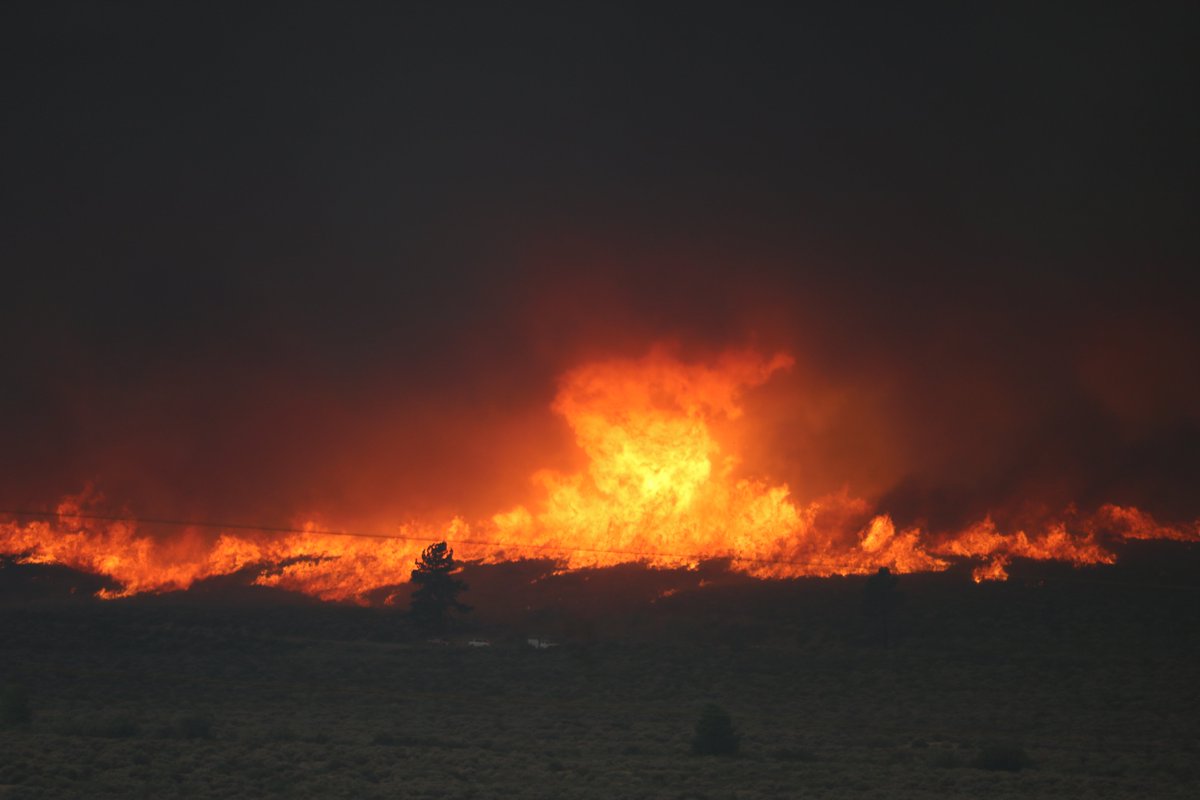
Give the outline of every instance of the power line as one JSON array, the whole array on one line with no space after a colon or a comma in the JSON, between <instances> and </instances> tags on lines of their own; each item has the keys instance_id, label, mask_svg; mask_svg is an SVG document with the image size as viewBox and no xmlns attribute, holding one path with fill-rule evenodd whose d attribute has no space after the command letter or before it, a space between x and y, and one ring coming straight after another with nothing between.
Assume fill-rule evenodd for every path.
<instances>
[{"instance_id":1,"label":"power line","mask_svg":"<svg viewBox=\"0 0 1200 800\"><path fill-rule=\"evenodd\" d=\"M436 542L442 539L427 538L375 533L292 528L238 523L229 523L95 514L91 513L69 513L17 510L0 510L0 514L19 517L36 517L129 523L145 525L156 525L256 531L260 532L313 534L383 539L394 539Z\"/></svg>"},{"instance_id":2,"label":"power line","mask_svg":"<svg viewBox=\"0 0 1200 800\"><path fill-rule=\"evenodd\" d=\"M522 549L569 553L639 557L656 557L695 561L712 560L725 560L772 565L811 567L815 562L727 555L717 557L702 554L578 547L549 544L501 542L493 540L461 539L352 531L341 531L233 523L110 515L87 513L67 513L21 510L0 510L0 515L16 517L32 517L130 523L140 525L155 525L264 532L269 533L348 537L433 543L445 541L449 544L467 546L490 547L506 550Z\"/></svg>"}]
</instances>

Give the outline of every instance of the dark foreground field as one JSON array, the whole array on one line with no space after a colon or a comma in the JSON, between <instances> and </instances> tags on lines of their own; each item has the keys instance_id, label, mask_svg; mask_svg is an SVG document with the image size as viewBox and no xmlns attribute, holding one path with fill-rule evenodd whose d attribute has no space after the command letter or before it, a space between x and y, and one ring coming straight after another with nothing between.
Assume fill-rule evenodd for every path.
<instances>
[{"instance_id":1,"label":"dark foreground field","mask_svg":"<svg viewBox=\"0 0 1200 800\"><path fill-rule=\"evenodd\" d=\"M493 646L477 648L416 640L394 611L304 605L251 593L233 603L194 594L104 603L27 597L28 576L10 564L0 619L0 683L7 684L0 735L0 797L734 798L779 797L1200 797L1200 705L1197 701L1200 597L1187 559L1082 571L1058 569L1015 576L1009 584L974 586L961 574L905 578L887 647L861 607L863 579L762 584L738 581L681 591L654 603L628 601L607 612L594 598L488 614L486 593L476 593L476 626L456 638L487 637ZM730 757L692 756L688 745L705 702L725 707L742 735L740 754ZM561 645L540 652L526 645L526 634L549 634ZM517 595L492 588L493 610Z\"/></svg>"}]
</instances>

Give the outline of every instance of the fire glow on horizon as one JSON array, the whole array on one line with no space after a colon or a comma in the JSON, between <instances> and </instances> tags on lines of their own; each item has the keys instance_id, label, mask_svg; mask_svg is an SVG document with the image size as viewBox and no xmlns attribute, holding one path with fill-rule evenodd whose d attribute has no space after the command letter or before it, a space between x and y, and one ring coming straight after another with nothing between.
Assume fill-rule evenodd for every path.
<instances>
[{"instance_id":1,"label":"fire glow on horizon","mask_svg":"<svg viewBox=\"0 0 1200 800\"><path fill-rule=\"evenodd\" d=\"M733 568L761 578L863 574L885 566L900 573L946 569L954 559L971 559L976 581L1004 579L1011 559L1055 560L1080 565L1114 562L1114 546L1131 539L1200 540L1200 522L1189 526L1162 525L1138 508L1105 503L1088 515L1069 509L1029 530L1001 531L989 516L951 534L933 534L917 526L899 530L888 513L845 491L801 504L785 485L738 475L738 453L718 439L715 428L742 416L742 395L793 364L786 354L767 357L748 351L729 352L710 363L687 363L659 348L641 358L598 361L579 366L563 376L552 410L566 420L588 465L578 472L538 471L533 477L542 499L472 522L456 517L438 526L412 523L393 528L384 539L324 533L313 521L302 521L299 532L223 530L215 537L187 527L168 537L150 536L131 521L85 518L100 499L86 493L61 501L54 521L0 522L0 551L28 563L59 564L114 579L122 588L103 597L184 589L198 580L251 569L256 584L304 592L322 599L364 602L367 593L406 582L419 551L430 541L448 539L461 559L490 563L533 557L553 557L567 570L639 562L652 567L689 567L707 559L730 559Z\"/></svg>"}]
</instances>

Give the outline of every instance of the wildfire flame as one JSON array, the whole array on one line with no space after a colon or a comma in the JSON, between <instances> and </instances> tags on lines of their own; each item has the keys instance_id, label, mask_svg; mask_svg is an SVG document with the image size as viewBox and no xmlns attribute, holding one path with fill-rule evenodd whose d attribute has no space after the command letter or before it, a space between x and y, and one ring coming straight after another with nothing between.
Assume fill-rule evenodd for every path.
<instances>
[{"instance_id":1,"label":"wildfire flame","mask_svg":"<svg viewBox=\"0 0 1200 800\"><path fill-rule=\"evenodd\" d=\"M257 584L301 591L323 599L365 601L367 594L406 582L415 559L430 541L449 539L459 557L488 563L533 556L557 558L564 569L642 562L652 566L693 566L706 559L729 559L732 567L762 578L867 573L884 566L901 573L945 569L953 559L979 560L975 581L1005 579L1012 558L1055 560L1080 565L1114 562L1114 545L1136 539L1200 540L1200 526L1164 526L1139 509L1106 504L1088 516L1070 509L1033 531L1000 531L989 516L955 534L935 537L918 528L898 530L887 513L872 515L868 502L843 493L800 504L786 486L737 475L738 457L719 442L714 427L742 416L741 394L791 366L791 358L782 354L767 358L751 352L728 353L711 364L687 364L661 349L639 359L613 359L584 365L565 374L552 408L568 422L588 466L575 474L541 470L532 477L543 498L473 523L457 518L437 527L412 523L395 528L385 537L357 537L322 531L309 520L292 533L221 531L216 536L188 527L168 537L151 536L130 521L86 519L88 510L102 500L90 491L61 501L55 521L0 522L0 552L26 563L60 564L113 579L121 589L100 594L109 597L186 588L201 579L250 570Z\"/></svg>"}]
</instances>

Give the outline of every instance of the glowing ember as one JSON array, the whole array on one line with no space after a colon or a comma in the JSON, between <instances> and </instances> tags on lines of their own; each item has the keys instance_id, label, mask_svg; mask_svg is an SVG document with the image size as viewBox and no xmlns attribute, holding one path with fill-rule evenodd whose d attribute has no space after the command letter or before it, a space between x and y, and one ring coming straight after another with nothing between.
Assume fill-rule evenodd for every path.
<instances>
[{"instance_id":1,"label":"glowing ember","mask_svg":"<svg viewBox=\"0 0 1200 800\"><path fill-rule=\"evenodd\" d=\"M988 517L953 535L933 537L916 527L898 531L888 514L872 515L868 502L843 493L800 504L792 499L787 486L735 475L739 459L718 441L713 427L741 416L740 395L791 365L790 357L731 352L710 365L688 364L657 350L638 360L612 360L584 365L565 375L552 409L567 420L588 466L574 475L542 470L533 477L544 498L530 507L521 505L474 524L456 518L441 526L403 525L383 537L354 537L319 531L308 521L295 533L181 530L166 538L140 532L132 522L83 519L79 516L102 500L88 493L62 501L56 522L0 522L0 551L28 563L54 563L110 577L123 587L107 597L184 588L204 578L250 569L257 583L301 591L324 599L364 601L367 593L405 582L420 551L430 541L449 538L460 558L492 562L530 556L555 557L565 569L638 561L654 566L692 566L704 559L731 559L733 567L763 578L869 573L884 565L900 573L944 569L953 557L983 562L974 572L975 581L1004 579L1011 559L1057 560L1078 565L1114 562L1113 545L1129 539L1199 540L1200 527L1163 526L1139 509L1105 505L1088 517L1071 510L1031 531L1000 531Z\"/></svg>"}]
</instances>

